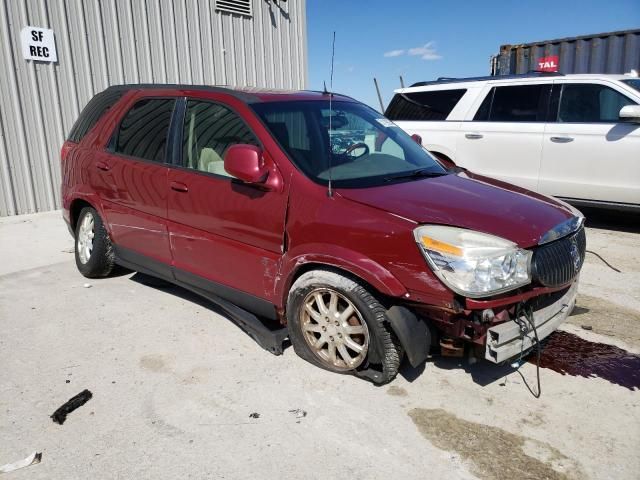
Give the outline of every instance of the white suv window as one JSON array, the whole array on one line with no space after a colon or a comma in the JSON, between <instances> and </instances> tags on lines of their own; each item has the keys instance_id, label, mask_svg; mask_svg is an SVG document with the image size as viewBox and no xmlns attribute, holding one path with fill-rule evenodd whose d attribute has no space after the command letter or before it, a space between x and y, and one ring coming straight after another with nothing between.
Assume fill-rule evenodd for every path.
<instances>
[{"instance_id":1,"label":"white suv window","mask_svg":"<svg viewBox=\"0 0 640 480\"><path fill-rule=\"evenodd\" d=\"M445 121L449 115L465 93L467 89L451 89L449 90L440 90L416 92L398 93L394 96L385 113L386 118L396 121Z\"/></svg>"},{"instance_id":2,"label":"white suv window","mask_svg":"<svg viewBox=\"0 0 640 480\"><path fill-rule=\"evenodd\" d=\"M529 84L525 85L495 87L490 91L474 117L474 121L507 122L546 122L549 95L551 88L551 84Z\"/></svg>"},{"instance_id":3,"label":"white suv window","mask_svg":"<svg viewBox=\"0 0 640 480\"><path fill-rule=\"evenodd\" d=\"M599 84L563 84L558 112L557 121L567 123L615 123L619 121L619 112L622 107L636 103L612 88Z\"/></svg>"}]
</instances>

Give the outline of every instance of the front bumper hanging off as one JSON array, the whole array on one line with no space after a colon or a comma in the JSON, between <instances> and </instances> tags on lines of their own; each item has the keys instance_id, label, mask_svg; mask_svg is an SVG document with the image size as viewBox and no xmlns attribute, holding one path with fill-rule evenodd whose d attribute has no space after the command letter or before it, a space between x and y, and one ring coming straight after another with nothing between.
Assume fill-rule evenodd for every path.
<instances>
[{"instance_id":1,"label":"front bumper hanging off","mask_svg":"<svg viewBox=\"0 0 640 480\"><path fill-rule=\"evenodd\" d=\"M515 321L511 320L488 329L485 353L485 359L495 363L500 363L510 359L529 349L535 345L535 336L527 321L522 322L528 327L526 334L522 335L520 327ZM556 302L533 312L533 319L539 340L544 339L557 329L559 325L565 321L574 308L577 292L578 281L577 278L567 292Z\"/></svg>"}]
</instances>

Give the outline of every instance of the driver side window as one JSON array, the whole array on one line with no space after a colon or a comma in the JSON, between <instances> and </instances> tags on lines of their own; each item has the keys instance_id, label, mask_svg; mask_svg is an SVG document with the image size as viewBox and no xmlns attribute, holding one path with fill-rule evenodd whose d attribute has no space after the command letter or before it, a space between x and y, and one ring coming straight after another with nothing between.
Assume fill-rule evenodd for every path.
<instances>
[{"instance_id":1,"label":"driver side window","mask_svg":"<svg viewBox=\"0 0 640 480\"><path fill-rule=\"evenodd\" d=\"M567 123L615 123L619 121L619 112L622 107L636 104L632 100L608 86L597 84L563 84L557 122Z\"/></svg>"},{"instance_id":2,"label":"driver side window","mask_svg":"<svg viewBox=\"0 0 640 480\"><path fill-rule=\"evenodd\" d=\"M219 104L203 101L189 100L187 106L184 123L183 138L183 166L189 168L205 172L228 177L232 177L224 168L224 155L229 147L235 144L247 144L259 146L258 140L241 118L231 110Z\"/></svg>"}]
</instances>

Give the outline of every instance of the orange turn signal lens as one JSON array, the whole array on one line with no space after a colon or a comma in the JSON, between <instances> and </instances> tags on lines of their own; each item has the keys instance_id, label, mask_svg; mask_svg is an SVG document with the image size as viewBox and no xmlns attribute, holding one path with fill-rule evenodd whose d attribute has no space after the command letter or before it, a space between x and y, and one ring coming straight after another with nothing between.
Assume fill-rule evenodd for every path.
<instances>
[{"instance_id":1,"label":"orange turn signal lens","mask_svg":"<svg viewBox=\"0 0 640 480\"><path fill-rule=\"evenodd\" d=\"M427 236L421 236L420 238L423 245L425 249L436 251L444 254L448 254L460 257L462 257L463 253L462 249L451 244L436 240Z\"/></svg>"}]
</instances>

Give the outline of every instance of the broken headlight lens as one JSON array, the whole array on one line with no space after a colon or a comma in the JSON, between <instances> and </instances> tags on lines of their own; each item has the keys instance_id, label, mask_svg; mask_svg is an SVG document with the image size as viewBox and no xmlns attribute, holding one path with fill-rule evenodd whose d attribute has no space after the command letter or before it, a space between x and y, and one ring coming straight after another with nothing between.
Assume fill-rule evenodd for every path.
<instances>
[{"instance_id":1,"label":"broken headlight lens","mask_svg":"<svg viewBox=\"0 0 640 480\"><path fill-rule=\"evenodd\" d=\"M505 239L491 235L461 228L435 225L417 227L414 231L415 238L429 265L437 276L450 288L457 293L472 298L492 295L513 289L531 282L531 262L532 252L520 248L514 243Z\"/></svg>"}]
</instances>

